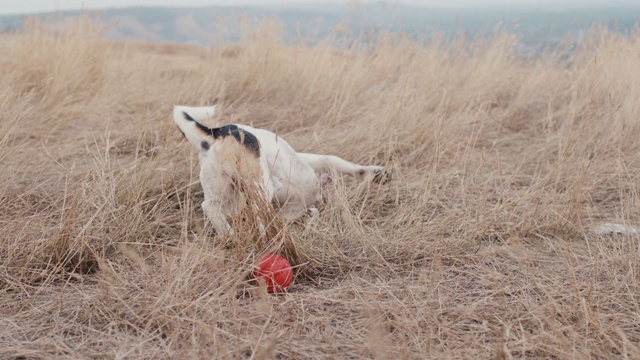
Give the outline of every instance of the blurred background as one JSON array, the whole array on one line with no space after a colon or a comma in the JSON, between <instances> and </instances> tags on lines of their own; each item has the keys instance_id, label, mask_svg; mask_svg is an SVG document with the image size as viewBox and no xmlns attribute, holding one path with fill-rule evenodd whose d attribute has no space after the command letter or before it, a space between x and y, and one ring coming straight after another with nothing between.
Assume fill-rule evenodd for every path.
<instances>
[{"instance_id":1,"label":"blurred background","mask_svg":"<svg viewBox=\"0 0 640 360\"><path fill-rule=\"evenodd\" d=\"M36 14L46 23L54 28L64 27L72 19L89 14L102 24L105 34L112 39L129 39L146 41L186 43L205 47L237 43L247 31L265 21L277 19L279 37L292 44L303 41L308 44L331 35L354 39L376 39L383 33L406 34L416 40L428 40L434 36L445 40L482 37L505 31L516 35L520 39L519 52L534 54L564 42L580 40L595 25L601 25L617 32L630 33L640 19L640 2L633 0L557 0L553 1L465 0L442 1L428 0L384 1L353 0L349 1L303 0L216 0L193 0L189 1L167 0L114 0L30 0L0 4L0 32L21 31L28 16Z\"/></svg>"}]
</instances>

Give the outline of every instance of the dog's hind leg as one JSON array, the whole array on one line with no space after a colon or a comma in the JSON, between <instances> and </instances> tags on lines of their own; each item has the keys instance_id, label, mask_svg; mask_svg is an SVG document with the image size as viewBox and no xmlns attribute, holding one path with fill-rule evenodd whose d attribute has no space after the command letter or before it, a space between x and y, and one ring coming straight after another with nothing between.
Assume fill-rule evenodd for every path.
<instances>
[{"instance_id":1,"label":"dog's hind leg","mask_svg":"<svg viewBox=\"0 0 640 360\"><path fill-rule=\"evenodd\" d=\"M336 156L330 155L322 155L307 153L296 153L300 160L306 163L319 175L326 173L335 172L349 175L361 179L371 176L374 182L385 184L391 180L391 173L380 166L371 165L367 166L352 163Z\"/></svg>"}]
</instances>

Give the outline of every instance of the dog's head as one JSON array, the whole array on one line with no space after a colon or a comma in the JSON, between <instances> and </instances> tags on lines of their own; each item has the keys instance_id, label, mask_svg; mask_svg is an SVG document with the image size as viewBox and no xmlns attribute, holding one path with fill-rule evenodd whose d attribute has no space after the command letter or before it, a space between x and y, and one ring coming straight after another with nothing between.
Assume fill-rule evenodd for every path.
<instances>
[{"instance_id":1,"label":"dog's head","mask_svg":"<svg viewBox=\"0 0 640 360\"><path fill-rule=\"evenodd\" d=\"M210 129L199 122L204 121L212 118L215 114L216 110L216 106L204 107L175 106L173 110L173 118L179 129L187 140L193 145L198 152L205 153L210 149L215 139L215 129Z\"/></svg>"}]
</instances>

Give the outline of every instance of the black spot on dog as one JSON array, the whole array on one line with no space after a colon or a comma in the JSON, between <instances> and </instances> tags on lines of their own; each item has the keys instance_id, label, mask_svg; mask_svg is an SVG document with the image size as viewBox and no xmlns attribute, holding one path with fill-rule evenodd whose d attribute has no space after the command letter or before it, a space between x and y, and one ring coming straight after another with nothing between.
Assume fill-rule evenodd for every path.
<instances>
[{"instance_id":1,"label":"black spot on dog","mask_svg":"<svg viewBox=\"0 0 640 360\"><path fill-rule=\"evenodd\" d=\"M251 133L240 128L236 125L228 125L211 129L199 123L187 113L183 112L184 117L186 120L194 122L199 130L205 134L214 137L214 139L223 138L227 136L232 136L251 153L258 157L260 156L260 145L258 139Z\"/></svg>"},{"instance_id":2,"label":"black spot on dog","mask_svg":"<svg viewBox=\"0 0 640 360\"><path fill-rule=\"evenodd\" d=\"M251 133L240 128L236 125L228 125L218 128L212 129L212 133L215 138L230 136L232 136L251 153L258 157L260 156L260 145L258 139Z\"/></svg>"},{"instance_id":3,"label":"black spot on dog","mask_svg":"<svg viewBox=\"0 0 640 360\"><path fill-rule=\"evenodd\" d=\"M201 148L206 151L209 150L210 146L209 142L205 140L202 140L200 146L201 144Z\"/></svg>"}]
</instances>

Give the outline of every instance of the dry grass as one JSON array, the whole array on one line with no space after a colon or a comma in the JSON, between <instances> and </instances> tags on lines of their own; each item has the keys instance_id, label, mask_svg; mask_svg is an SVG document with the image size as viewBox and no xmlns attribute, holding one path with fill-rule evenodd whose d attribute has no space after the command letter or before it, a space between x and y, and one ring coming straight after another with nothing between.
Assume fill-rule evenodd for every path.
<instances>
[{"instance_id":1,"label":"dry grass","mask_svg":"<svg viewBox=\"0 0 640 360\"><path fill-rule=\"evenodd\" d=\"M108 43L88 21L58 36L34 23L26 33L0 38L0 162L0 358L337 358L640 358L639 257L638 235L602 239L590 229L599 222L635 223L640 215L640 120L640 34L623 37L598 28L565 62L557 52L532 60L516 55L516 40L506 35L466 46L435 44L424 47L404 38L386 38L360 52L338 51L331 42L315 47L286 47L268 24L237 47L211 50L130 43ZM258 238L249 221L234 239L218 239L203 219L196 157L169 119L173 103L208 105L217 98L225 109L222 121L249 123L279 132L298 150L332 153L357 162L383 164L395 170L395 180L385 187L339 179L326 192L321 216L307 223L273 227L279 235L272 240ZM271 296L248 280L253 260L268 247L285 249L298 263L297 276L287 295Z\"/></svg>"}]
</instances>

